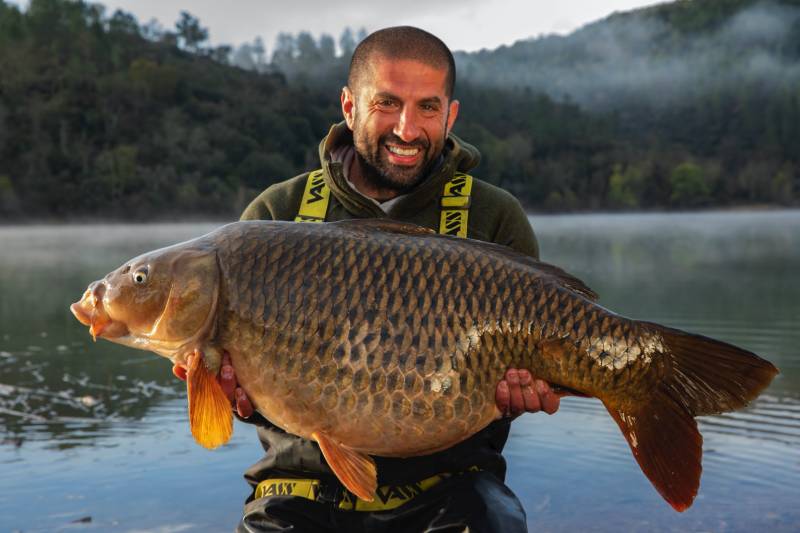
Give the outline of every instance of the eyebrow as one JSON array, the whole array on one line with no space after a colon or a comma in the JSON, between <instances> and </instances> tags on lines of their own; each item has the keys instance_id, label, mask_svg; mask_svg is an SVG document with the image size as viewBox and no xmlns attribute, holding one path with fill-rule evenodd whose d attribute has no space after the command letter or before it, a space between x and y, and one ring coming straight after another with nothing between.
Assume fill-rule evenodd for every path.
<instances>
[{"instance_id":1,"label":"eyebrow","mask_svg":"<svg viewBox=\"0 0 800 533\"><path fill-rule=\"evenodd\" d=\"M380 92L379 92L374 95L373 99L386 98L399 101L400 99L399 97L389 92L384 91Z\"/></svg>"},{"instance_id":2,"label":"eyebrow","mask_svg":"<svg viewBox=\"0 0 800 533\"><path fill-rule=\"evenodd\" d=\"M420 101L420 103L425 104L432 104L441 105L442 103L441 99L437 96L433 97L431 97L425 98Z\"/></svg>"},{"instance_id":3,"label":"eyebrow","mask_svg":"<svg viewBox=\"0 0 800 533\"><path fill-rule=\"evenodd\" d=\"M401 101L401 98L394 94L386 91L382 91L375 94L374 99L381 98L386 98L397 101ZM424 98L418 102L420 103L427 104L434 104L441 105L442 101L438 96Z\"/></svg>"}]
</instances>

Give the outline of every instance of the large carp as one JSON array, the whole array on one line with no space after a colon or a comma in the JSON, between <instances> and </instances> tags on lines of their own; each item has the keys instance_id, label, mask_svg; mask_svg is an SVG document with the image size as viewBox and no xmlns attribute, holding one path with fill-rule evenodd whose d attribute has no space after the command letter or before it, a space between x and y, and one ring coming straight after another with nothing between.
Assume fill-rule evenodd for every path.
<instances>
[{"instance_id":1,"label":"large carp","mask_svg":"<svg viewBox=\"0 0 800 533\"><path fill-rule=\"evenodd\" d=\"M202 237L139 256L89 286L82 299L71 306L73 312L94 336L157 353L183 365L193 353L187 379L191 432L200 443L210 448L226 442L232 431L231 406L215 379L223 350L229 351L238 380L260 413L286 431L316 441L330 467L346 487L362 499L371 500L376 488L376 468L371 456L404 457L427 454L453 446L478 431L500 415L494 400L495 387L509 367L523 368L565 390L600 399L619 426L641 468L662 496L678 511L691 505L700 483L702 441L693 416L730 411L744 406L770 383L778 369L752 353L712 339L622 317L594 303L595 294L580 281L557 268L498 245L443 236L417 226L383 220L360 220L325 224L274 222L241 222L227 225Z\"/></svg>"}]
</instances>

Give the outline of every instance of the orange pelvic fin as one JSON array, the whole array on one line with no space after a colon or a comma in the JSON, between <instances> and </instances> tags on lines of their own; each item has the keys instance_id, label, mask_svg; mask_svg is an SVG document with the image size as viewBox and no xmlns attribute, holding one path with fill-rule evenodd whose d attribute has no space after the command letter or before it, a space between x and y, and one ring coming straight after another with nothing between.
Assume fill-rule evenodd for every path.
<instances>
[{"instance_id":1,"label":"orange pelvic fin","mask_svg":"<svg viewBox=\"0 0 800 533\"><path fill-rule=\"evenodd\" d=\"M342 484L360 499L366 501L373 501L377 486L377 470L374 460L368 455L349 449L342 445L337 443L322 432L314 432L311 437L318 443L326 461Z\"/></svg>"},{"instance_id":2,"label":"orange pelvic fin","mask_svg":"<svg viewBox=\"0 0 800 533\"><path fill-rule=\"evenodd\" d=\"M231 437L233 430L233 423L232 406L214 375L206 367L202 352L196 350L194 356L190 358L187 374L187 385L190 425L192 434L197 442L204 447L212 449L226 443Z\"/></svg>"},{"instance_id":3,"label":"orange pelvic fin","mask_svg":"<svg viewBox=\"0 0 800 533\"><path fill-rule=\"evenodd\" d=\"M662 496L675 510L682 512L691 505L698 491L701 472L702 440L694 419L683 407L665 395L657 394L652 401L637 407L623 408L615 408L606 403L606 408L617 423L629 444L634 456L643 472Z\"/></svg>"}]
</instances>

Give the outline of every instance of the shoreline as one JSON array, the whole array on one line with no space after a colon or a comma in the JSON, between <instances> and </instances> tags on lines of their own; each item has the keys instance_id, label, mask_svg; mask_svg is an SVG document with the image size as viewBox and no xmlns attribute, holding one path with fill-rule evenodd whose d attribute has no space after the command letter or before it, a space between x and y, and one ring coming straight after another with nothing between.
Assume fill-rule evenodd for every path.
<instances>
[{"instance_id":1,"label":"shoreline","mask_svg":"<svg viewBox=\"0 0 800 533\"><path fill-rule=\"evenodd\" d=\"M238 221L238 218L212 217L208 218L191 215L183 217L155 217L145 220L140 217L128 218L79 217L73 218L38 218L4 219L0 220L0 228L62 225L71 226L82 226L102 224L111 226L128 225L170 225L193 224L225 224ZM555 217L600 215L605 216L656 215L668 215L677 214L688 215L736 213L771 213L800 211L800 205L790 206L780 206L764 204L751 204L749 205L725 206L706 207L697 209L678 209L596 210L542 211L531 209L525 209L526 215L530 217Z\"/></svg>"}]
</instances>

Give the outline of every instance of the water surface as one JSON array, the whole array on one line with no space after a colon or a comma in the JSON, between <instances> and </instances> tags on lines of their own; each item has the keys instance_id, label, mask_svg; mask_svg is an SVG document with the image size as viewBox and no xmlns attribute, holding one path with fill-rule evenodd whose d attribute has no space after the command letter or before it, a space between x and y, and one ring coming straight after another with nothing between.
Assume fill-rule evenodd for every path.
<instances>
[{"instance_id":1,"label":"water surface","mask_svg":"<svg viewBox=\"0 0 800 533\"><path fill-rule=\"evenodd\" d=\"M507 451L510 485L524 503L532 531L798 531L800 525L800 318L800 212L635 215L532 216L544 258L579 276L600 295L600 303L618 312L720 338L764 355L783 371L764 395L743 412L700 419L700 427L705 439L704 472L699 495L692 509L680 515L671 510L641 473L617 427L597 400L566 399L557 415L528 415L515 421ZM240 473L262 453L252 427L237 422L232 443L212 453L193 444L185 417L185 394L165 359L102 341L95 344L67 309L89 283L138 253L205 233L215 224L0 227L0 531L229 531L234 527L248 491Z\"/></svg>"}]
</instances>

